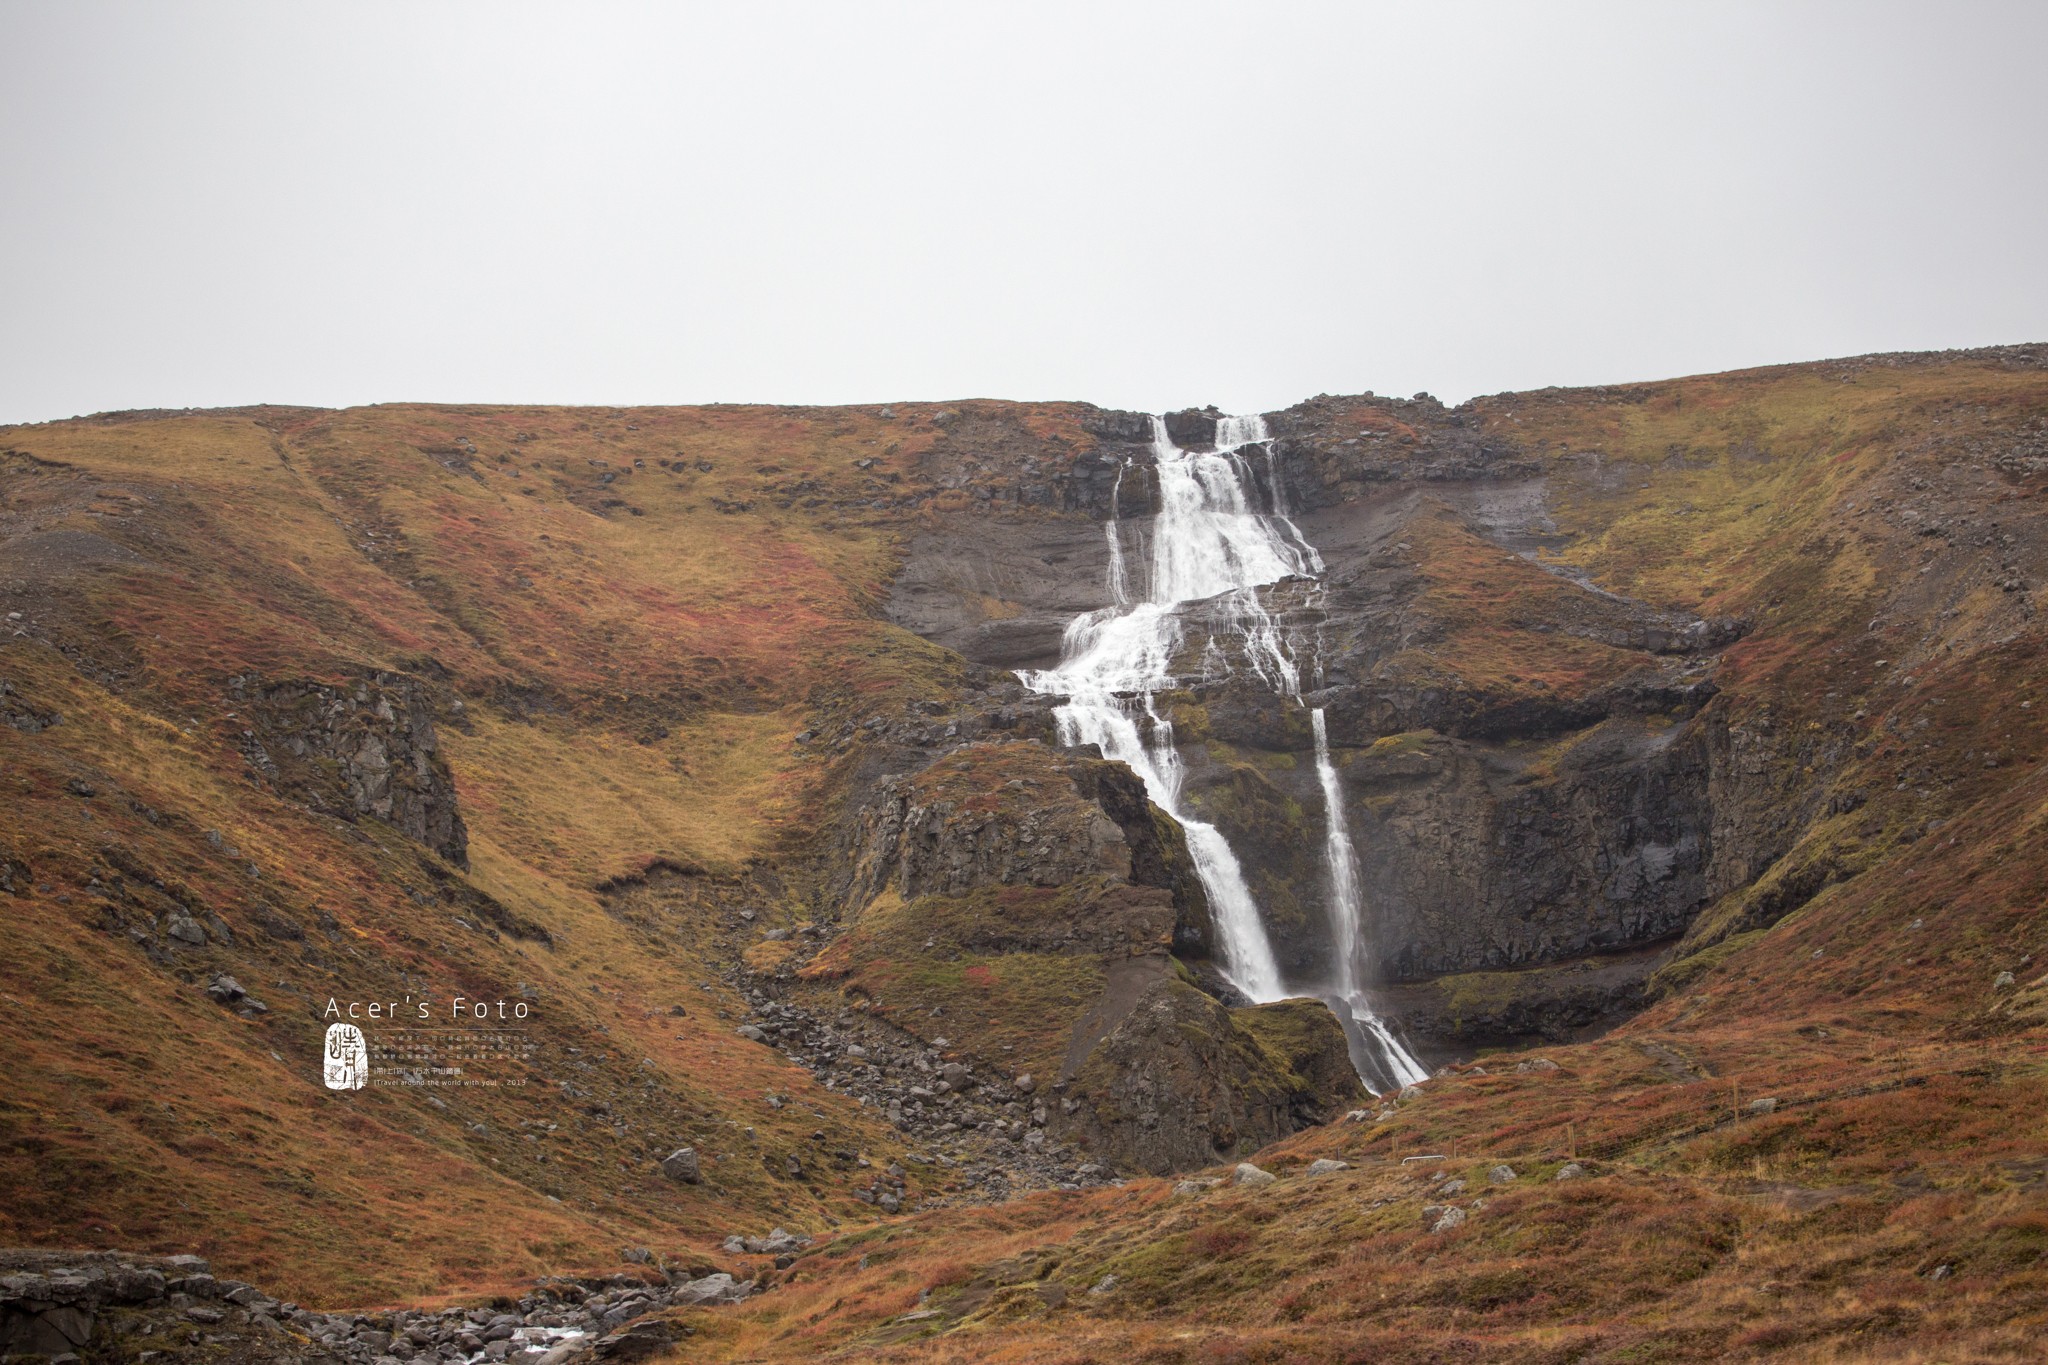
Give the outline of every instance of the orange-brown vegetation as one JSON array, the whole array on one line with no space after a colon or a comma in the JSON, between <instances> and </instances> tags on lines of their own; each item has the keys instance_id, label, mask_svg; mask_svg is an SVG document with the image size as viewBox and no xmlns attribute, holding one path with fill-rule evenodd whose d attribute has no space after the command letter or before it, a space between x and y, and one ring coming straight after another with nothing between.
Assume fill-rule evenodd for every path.
<instances>
[{"instance_id":1,"label":"orange-brown vegetation","mask_svg":"<svg viewBox=\"0 0 2048 1365\"><path fill-rule=\"evenodd\" d=\"M91 420L0 432L0 515L14 546L0 564L23 634L0 634L1 701L62 724L0 727L0 860L10 867L0 968L0 1241L188 1250L308 1303L452 1299L552 1271L610 1267L623 1243L706 1257L726 1232L800 1223L821 1245L743 1306L692 1312L691 1359L960 1362L2035 1360L2048 1333L2048 717L2038 583L2001 587L1994 524L2039 526L2048 476L2019 467L1961 488L1963 454L2048 421L2042 373L1966 355L1938 362L1797 367L1605 390L1500 396L1475 405L1484 426L1545 462L1562 542L1551 565L1650 604L1750 622L1715 678L1736 721L1782 737L1788 807L1824 765L1834 786L1780 859L1706 909L1658 976L1655 1004L1607 1036L1526 1055L1480 1056L1396 1105L1298 1134L1258 1156L1279 1185L1176 1194L1169 1180L880 1219L825 1153L899 1154L901 1135L733 1032L736 906L781 924L804 905L795 859L858 775L859 747L797 743L797 733L947 694L961 662L878 619L903 534L975 506L929 486L934 411L453 409L275 410ZM380 825L314 812L251 777L230 679L352 681L381 668L427 678L470 839L465 872ZM1426 508L1406 544L1442 642L1411 661L1478 689L1579 695L1615 679L1620 652L1540 625L1560 612L1564 581ZM513 1087L469 1092L443 1109L416 1088L321 1091L316 1058L326 997L405 998L532 999L546 1040ZM806 987L903 1007L979 1003L1018 1056L1045 1067L1065 1040L1032 1033L1034 1011L1089 984L1025 974L998 951L916 963L891 945L1047 909L1023 888L1002 898L882 904L806 968ZM233 936L156 961L122 931L187 908L211 911ZM1015 756L933 772L953 800L1002 802ZM1913 479L1950 492L1939 537L1906 530L1896 514ZM1086 447L1076 410L1043 404L1017 420L1068 450ZM242 1018L203 994L210 972L231 968L271 1012ZM664 1181L651 1158L686 1141L708 1154L703 1186ZM633 899L649 868L683 869L657 911ZM1456 1202L1466 1221L1429 1232L1423 1207ZM1395 436L1413 429L1365 406L1350 421Z\"/></svg>"}]
</instances>

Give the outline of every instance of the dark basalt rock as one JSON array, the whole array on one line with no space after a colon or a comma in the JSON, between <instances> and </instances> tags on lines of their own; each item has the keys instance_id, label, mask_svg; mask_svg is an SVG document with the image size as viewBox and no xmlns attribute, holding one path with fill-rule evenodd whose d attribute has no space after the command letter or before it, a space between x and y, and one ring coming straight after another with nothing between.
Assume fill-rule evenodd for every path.
<instances>
[{"instance_id":1,"label":"dark basalt rock","mask_svg":"<svg viewBox=\"0 0 2048 1365\"><path fill-rule=\"evenodd\" d=\"M1036 739L956 746L916 773L882 778L858 813L847 853L848 870L840 901L855 910L889 886L907 901L926 895L958 896L986 886L1057 886L1103 877L1170 892L1175 916L1189 936L1207 937L1208 906L1179 825L1148 801L1142 783L1126 766L1078 755L1056 757L1049 773L1030 765L1031 756L1046 752ZM957 790L947 783L973 769L1000 791ZM1026 776L1004 779L1012 755Z\"/></svg>"},{"instance_id":2,"label":"dark basalt rock","mask_svg":"<svg viewBox=\"0 0 2048 1365\"><path fill-rule=\"evenodd\" d=\"M248 711L249 727L242 740L245 759L278 789L318 811L349 820L372 818L383 821L457 865L467 867L467 837L448 764L439 750L429 693L421 680L402 674L376 671L348 684L296 681L263 683L241 677L231 681L230 696Z\"/></svg>"},{"instance_id":3,"label":"dark basalt rock","mask_svg":"<svg viewBox=\"0 0 2048 1365\"><path fill-rule=\"evenodd\" d=\"M1082 428L1103 442L1139 445L1149 444L1152 437L1152 418L1150 414L1119 410L1098 410L1082 419Z\"/></svg>"},{"instance_id":4,"label":"dark basalt rock","mask_svg":"<svg viewBox=\"0 0 2048 1365\"><path fill-rule=\"evenodd\" d=\"M1426 397L1400 399L1317 399L1269 417L1276 438L1245 463L1263 506L1287 506L1328 564L1322 577L1262 587L1258 597L1299 653L1307 697L1281 697L1240 657L1220 676L1201 654L1210 638L1230 644L1237 605L1222 600L1183 607L1186 690L1163 701L1181 739L1185 802L1231 838L1290 979L1327 978L1331 919L1308 707L1324 708L1365 880L1365 923L1383 982L1535 966L1670 941L1708 902L1755 875L1786 847L1780 760L1757 756L1758 733L1732 738L1715 701L1717 656L1749 630L1745 619L1693 617L1607 592L1540 554L1557 544L1541 462L1484 433L1469 416ZM1138 414L1094 413L1083 422L1099 444L1074 456L1064 476L1066 517L925 532L913 546L888 608L893 619L982 663L1010 669L1054 666L1067 621L1107 602L1108 546L1100 523L1115 513L1127 569L1141 592L1151 535L1150 421ZM1507 654L1544 652L1560 636L1636 658L1637 666L1581 689L1469 677L1428 660L1452 630L1430 607L1418 541L1472 556L1485 574L1511 576L1528 604L1493 625ZM1211 947L1206 921L1182 893L1173 950L1200 972ZM1511 1016L1538 1037L1584 1022L1581 1004L1559 1001L1549 1020L1535 1004ZM1177 443L1212 444L1218 413L1192 409L1164 419ZM1447 1025L1442 1011L1422 1008L1413 1023L1422 1035ZM1529 745L1555 745L1555 762L1532 769Z\"/></svg>"},{"instance_id":5,"label":"dark basalt rock","mask_svg":"<svg viewBox=\"0 0 2048 1365\"><path fill-rule=\"evenodd\" d=\"M1466 1053L1481 1048L1525 1044L1532 1040L1567 1043L1597 1033L1642 1008L1646 1002L1648 977L1666 954L1668 944L1661 942L1612 954L1510 970L1457 973L1383 987L1379 1007L1399 1018L1408 1030L1432 1041L1422 1060L1433 1063L1438 1054Z\"/></svg>"},{"instance_id":6,"label":"dark basalt rock","mask_svg":"<svg viewBox=\"0 0 2048 1365\"><path fill-rule=\"evenodd\" d=\"M1213 408L1199 410L1187 410L1166 414L1163 419L1169 438L1182 449L1196 449L1214 446L1219 420L1223 414Z\"/></svg>"},{"instance_id":7,"label":"dark basalt rock","mask_svg":"<svg viewBox=\"0 0 2048 1365\"><path fill-rule=\"evenodd\" d=\"M1323 1026L1291 1020L1289 1027L1241 1027L1238 1013L1181 980L1166 978L1153 985L1095 1047L1067 1088L1075 1108L1062 1125L1066 1135L1122 1166L1158 1174L1196 1168L1250 1152L1303 1126L1337 1114L1362 1092L1347 1063L1343 1033L1325 1006L1315 1001L1283 1002L1288 1015L1319 1015ZM1296 1048L1279 1058L1260 1041L1265 1032L1323 1039L1320 1047ZM1290 1064L1300 1060L1308 1075Z\"/></svg>"},{"instance_id":8,"label":"dark basalt rock","mask_svg":"<svg viewBox=\"0 0 2048 1365\"><path fill-rule=\"evenodd\" d=\"M189 1349L164 1350L189 1338L195 1324L207 1333L203 1359L294 1360L332 1365L372 1365L380 1359L458 1360L486 1350L491 1359L561 1362L648 1359L692 1334L690 1325L662 1314L665 1309L722 1305L743 1300L761 1286L704 1265L686 1273L647 1268L642 1274L543 1279L518 1298L496 1298L489 1307L317 1312L267 1296L249 1283L215 1278L198 1256L155 1257L103 1251L0 1250L0 1355L9 1358L131 1359L141 1355L196 1359Z\"/></svg>"}]
</instances>

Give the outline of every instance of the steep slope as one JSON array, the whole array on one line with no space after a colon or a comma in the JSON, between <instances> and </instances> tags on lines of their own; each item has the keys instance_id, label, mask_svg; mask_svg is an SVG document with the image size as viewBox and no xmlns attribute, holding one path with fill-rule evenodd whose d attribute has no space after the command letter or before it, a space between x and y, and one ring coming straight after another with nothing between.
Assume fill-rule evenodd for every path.
<instances>
[{"instance_id":1,"label":"steep slope","mask_svg":"<svg viewBox=\"0 0 2048 1365\"><path fill-rule=\"evenodd\" d=\"M2044 432L2039 352L2020 348L1958 357L1884 357L1604 390L1501 396L1449 411L1430 399L1321 398L1273 416L1270 454L1248 464L1329 563L1320 578L1276 584L1260 594L1319 682L1299 707L1279 703L1245 667L1196 679L1166 713L1184 742L1190 808L1233 836L1289 970L1313 979L1330 941L1308 706L1326 709L1369 885L1367 937L1378 951L1388 1007L1438 1057L1478 1043L1569 1037L1640 1007L1671 947L1690 960L1734 932L1762 927L2012 776L2004 735L2029 748L2032 717L2008 691L2029 674L2048 553L2037 505ZM1108 563L1098 537L929 531L915 543L890 608L904 623L989 662L1046 662L1049 621L1104 600ZM1119 482L1079 463L1068 492L1080 515L1107 518L1111 486L1127 531L1142 548L1152 499L1137 423L1105 415L1093 464L1126 471ZM1929 704L1980 733L1953 745L1928 744ZM1177 418L1197 441L1215 418L1191 412ZM1660 984L1698 968L1671 961ZM1899 766L1911 743L1926 761Z\"/></svg>"},{"instance_id":2,"label":"steep slope","mask_svg":"<svg viewBox=\"0 0 2048 1365\"><path fill-rule=\"evenodd\" d=\"M1507 396L1449 414L1429 405L1334 399L1304 408L1279 464L1333 568L1323 601L1379 593L1351 618L1304 600L1304 620L1360 642L1331 654L1331 714L1352 716L1351 788L1395 973L1416 973L1387 996L1418 1033L1480 1041L1563 1035L1642 1010L1598 1039L1457 1065L1421 1091L1264 1151L1279 1186L1207 1191L1139 1181L1116 1194L1036 1198L973 1219L948 1212L835 1245L800 1286L703 1328L730 1358L781 1359L835 1346L858 1358L936 1360L1422 1360L2029 1359L2048 1323L2042 990L2048 827L2040 706L2048 391L2038 350L1954 357L1886 357L1584 393ZM1213 758L1231 801L1312 808L1300 722L1221 683L1195 687L1175 721ZM1064 591L1018 576L989 619L1022 619ZM1240 824L1247 848L1271 848L1293 817ZM1294 886L1313 886L1299 838L1273 860ZM1431 940L1466 958L1401 966L1398 953ZM1435 941L1399 917L1434 905L1451 927ZM929 620L945 579L911 559ZM1344 1159L1353 1169L1314 1176L1310 1158ZM1345 563L1344 524L1364 547Z\"/></svg>"},{"instance_id":3,"label":"steep slope","mask_svg":"<svg viewBox=\"0 0 2048 1365\"><path fill-rule=\"evenodd\" d=\"M793 738L823 706L892 706L944 692L958 666L870 620L868 605L891 569L884 518L905 448L931 438L867 417L740 410L622 413L393 409L113 417L7 433L4 518L5 902L5 1237L200 1251L306 1299L420 1295L615 1258L622 1244L720 1236L779 1219L822 1227L849 1198L853 1152L899 1157L902 1145L868 1114L813 1087L781 1109L762 1101L808 1078L731 1031L746 1008L730 979L753 920L788 923L801 895L766 869L852 761L807 752ZM490 1086L320 1089L326 1002L432 1003L430 1024L454 1040L454 997L529 1010L514 1034L534 1055L470 1065ZM621 904L650 865L683 873L689 892L638 918ZM665 1180L652 1161L685 1144L705 1153L702 1186ZM217 1004L205 987L229 975L248 997Z\"/></svg>"},{"instance_id":4,"label":"steep slope","mask_svg":"<svg viewBox=\"0 0 2048 1365\"><path fill-rule=\"evenodd\" d=\"M1050 707L1005 672L1055 662L1067 620L1105 603L1112 512L1141 555L1155 498L1144 418L1075 405L605 411L429 408L125 415L0 432L0 909L4 909L0 1239L208 1253L224 1268L316 1304L454 1296L615 1261L623 1245L782 1281L776 1294L692 1317L707 1358L790 1359L829 1349L923 1359L1709 1358L1789 1350L1848 1359L1945 1340L1981 1358L2019 1358L2041 1323L2043 830L2040 589L2048 579L2048 360L2038 348L1852 361L1471 403L1323 397L1278 414L1250 476L1321 552L1326 571L1257 590L1305 667L1300 703L1248 684L1239 658L1160 698L1181 740L1187 810L1231 836L1285 969L1310 981L1332 949L1310 705L1322 708L1360 862L1376 1001L1446 1075L1401 1100L1362 1101L1320 1005L1244 1007L1217 976L1207 906L1176 826L1119 767L1051 746ZM326 1001L429 1001L436 1044L456 1041L453 997L529 1011L465 1087L436 1086L407 1055L360 1092L320 1086ZM1165 1180L1091 1191L1110 1171L1182 1172L1251 1155L1286 1180L1177 1195ZM780 1223L831 1238L786 1273L717 1244ZM1168 418L1184 445L1214 440L1213 413ZM659 1166L680 1145L699 1154L695 1184ZM1544 1041L1539 1062L1476 1051Z\"/></svg>"}]
</instances>

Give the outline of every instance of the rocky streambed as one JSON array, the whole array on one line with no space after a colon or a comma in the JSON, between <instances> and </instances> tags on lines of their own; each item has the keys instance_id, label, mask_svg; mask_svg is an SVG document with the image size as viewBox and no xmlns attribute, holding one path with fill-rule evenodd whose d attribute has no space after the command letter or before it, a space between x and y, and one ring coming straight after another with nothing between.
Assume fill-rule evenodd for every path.
<instances>
[{"instance_id":1,"label":"rocky streambed","mask_svg":"<svg viewBox=\"0 0 2048 1365\"><path fill-rule=\"evenodd\" d=\"M83 1365L102 1360L150 1362L297 1362L301 1365L479 1365L483 1362L560 1365L571 1360L624 1361L647 1357L690 1334L692 1328L665 1315L663 1310L740 1301L756 1291L758 1283L701 1265L669 1270L647 1263L641 1274L545 1279L523 1295L469 1308L322 1312L273 1298L246 1282L213 1276L208 1261L196 1256L143 1257L111 1252L0 1251L0 1361L46 1361L53 1365ZM735 1238L742 1253L795 1255L808 1241L779 1230L765 1238Z\"/></svg>"}]
</instances>

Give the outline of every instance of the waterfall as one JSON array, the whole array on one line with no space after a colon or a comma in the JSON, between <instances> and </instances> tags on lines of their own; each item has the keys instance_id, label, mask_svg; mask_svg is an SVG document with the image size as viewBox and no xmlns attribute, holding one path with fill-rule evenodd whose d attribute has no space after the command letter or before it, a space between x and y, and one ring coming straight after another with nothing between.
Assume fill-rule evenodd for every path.
<instances>
[{"instance_id":1,"label":"waterfall","mask_svg":"<svg viewBox=\"0 0 2048 1365\"><path fill-rule=\"evenodd\" d=\"M1340 781L1330 754L1325 713L1320 706L1311 711L1317 774L1326 809L1325 851L1332 906L1335 992L1354 1028L1346 1031L1354 1045L1354 1063L1372 1086L1382 1092L1426 1079L1427 1074L1394 1036L1372 1008L1364 990L1361 963L1364 951L1361 893L1358 864L1343 803Z\"/></svg>"},{"instance_id":2,"label":"waterfall","mask_svg":"<svg viewBox=\"0 0 2048 1365\"><path fill-rule=\"evenodd\" d=\"M1290 995L1236 854L1218 828L1190 816L1180 805L1182 767L1171 724L1156 709L1155 694L1179 685L1171 666L1183 643L1182 605L1206 601L1221 633L1235 640L1255 675L1279 696L1300 698L1300 667L1279 623L1258 597L1258 588L1292 577L1317 578L1325 563L1289 517L1269 446L1265 452L1274 501L1270 513L1256 509L1251 468L1240 449L1268 441L1262 415L1220 418L1212 453L1175 447L1161 419L1153 419L1153 449L1159 504L1151 536L1149 581L1143 600L1131 601L1114 493L1107 533L1110 606L1078 616L1066 628L1059 667L1019 673L1031 690L1064 698L1054 715L1062 744L1096 744L1107 757L1125 762L1140 776L1152 801L1179 821L1210 904L1224 974L1249 998L1262 1003ZM1313 721L1326 806L1338 978L1330 988L1362 1075L1380 1088L1422 1078L1421 1069L1370 1010L1359 982L1360 902L1356 864L1319 708ZM1199 653L1205 678L1229 672L1228 660L1213 632Z\"/></svg>"},{"instance_id":3,"label":"waterfall","mask_svg":"<svg viewBox=\"0 0 2048 1365\"><path fill-rule=\"evenodd\" d=\"M1129 594L1120 531L1118 504L1125 467L1120 465L1112 487L1109 518L1105 524L1108 555L1108 585L1112 603L1120 608L1129 604Z\"/></svg>"}]
</instances>

